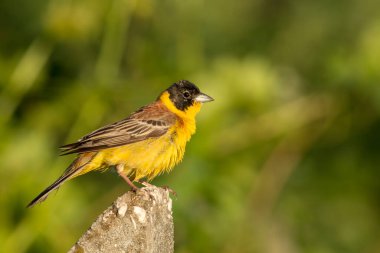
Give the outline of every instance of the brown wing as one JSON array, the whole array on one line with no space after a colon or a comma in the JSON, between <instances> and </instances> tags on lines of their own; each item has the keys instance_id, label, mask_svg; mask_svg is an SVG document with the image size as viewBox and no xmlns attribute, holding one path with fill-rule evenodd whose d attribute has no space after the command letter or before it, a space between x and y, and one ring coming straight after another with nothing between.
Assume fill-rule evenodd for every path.
<instances>
[{"instance_id":1,"label":"brown wing","mask_svg":"<svg viewBox=\"0 0 380 253\"><path fill-rule=\"evenodd\" d=\"M153 137L158 137L166 133L169 128L176 122L176 116L165 107L161 102L158 101L154 103L143 107L125 119L105 126L99 129L94 131L78 140L77 142L60 147L63 155L75 153L81 153L101 150L104 149L129 144L144 140Z\"/></svg>"}]
</instances>

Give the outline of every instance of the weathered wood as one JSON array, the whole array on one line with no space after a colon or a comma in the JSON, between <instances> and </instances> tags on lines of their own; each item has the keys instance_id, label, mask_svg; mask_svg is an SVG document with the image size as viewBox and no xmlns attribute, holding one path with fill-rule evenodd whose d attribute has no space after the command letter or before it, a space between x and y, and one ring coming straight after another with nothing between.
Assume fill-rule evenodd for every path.
<instances>
[{"instance_id":1,"label":"weathered wood","mask_svg":"<svg viewBox=\"0 0 380 253\"><path fill-rule=\"evenodd\" d=\"M131 252L167 253L174 252L174 228L172 214L172 201L167 190L153 186L142 188L135 193L131 191L121 196L106 210L101 214L88 230L69 251L69 253L76 253L83 252L87 253L114 252Z\"/></svg>"}]
</instances>

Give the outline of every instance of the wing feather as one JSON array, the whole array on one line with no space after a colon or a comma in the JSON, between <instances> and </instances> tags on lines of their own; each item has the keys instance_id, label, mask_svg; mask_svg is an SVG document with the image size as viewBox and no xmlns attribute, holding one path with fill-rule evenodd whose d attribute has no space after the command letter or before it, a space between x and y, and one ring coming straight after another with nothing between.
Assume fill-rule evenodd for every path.
<instances>
[{"instance_id":1,"label":"wing feather","mask_svg":"<svg viewBox=\"0 0 380 253\"><path fill-rule=\"evenodd\" d=\"M175 123L177 119L176 115L169 111L161 102L158 101L150 105L143 107L125 119L105 126L94 131L83 137L76 142L60 147L63 155L75 153L82 153L102 150L103 149L125 145L151 138L158 137L166 133L171 126Z\"/></svg>"}]
</instances>

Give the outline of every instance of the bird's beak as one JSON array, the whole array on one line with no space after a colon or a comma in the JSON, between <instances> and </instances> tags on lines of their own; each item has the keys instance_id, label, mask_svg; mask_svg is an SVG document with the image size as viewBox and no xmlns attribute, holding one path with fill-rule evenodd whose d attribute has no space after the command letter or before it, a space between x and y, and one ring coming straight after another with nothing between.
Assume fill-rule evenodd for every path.
<instances>
[{"instance_id":1,"label":"bird's beak","mask_svg":"<svg viewBox=\"0 0 380 253\"><path fill-rule=\"evenodd\" d=\"M211 97L203 93L201 93L195 97L195 101L203 103L214 101L215 100Z\"/></svg>"}]
</instances>

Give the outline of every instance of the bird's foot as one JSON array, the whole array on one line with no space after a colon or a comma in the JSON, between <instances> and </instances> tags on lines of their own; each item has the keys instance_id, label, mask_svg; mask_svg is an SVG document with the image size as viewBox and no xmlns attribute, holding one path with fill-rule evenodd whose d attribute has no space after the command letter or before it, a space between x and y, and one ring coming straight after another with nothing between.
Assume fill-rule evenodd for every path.
<instances>
[{"instance_id":1,"label":"bird's foot","mask_svg":"<svg viewBox=\"0 0 380 253\"><path fill-rule=\"evenodd\" d=\"M138 181L139 183L146 187L155 187L155 186L145 181Z\"/></svg>"},{"instance_id":2,"label":"bird's foot","mask_svg":"<svg viewBox=\"0 0 380 253\"><path fill-rule=\"evenodd\" d=\"M167 191L173 195L173 196L177 197L177 193L172 189L169 187L165 185L166 186L163 186L159 187ZM157 187L145 181L139 181L139 183L146 187Z\"/></svg>"},{"instance_id":3,"label":"bird's foot","mask_svg":"<svg viewBox=\"0 0 380 253\"><path fill-rule=\"evenodd\" d=\"M172 189L168 186L165 185L160 188L162 188L169 192L170 193L174 196L177 197L177 193Z\"/></svg>"}]
</instances>

